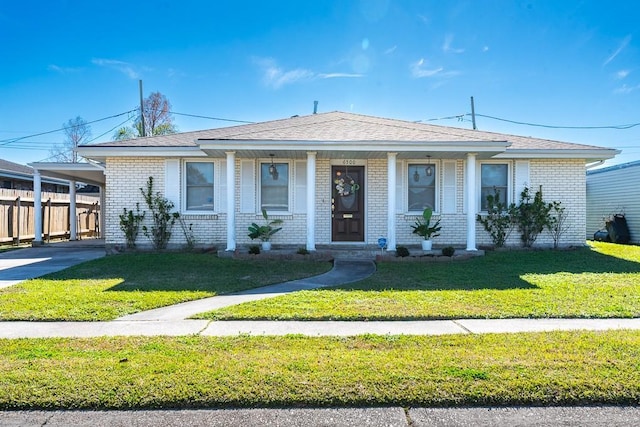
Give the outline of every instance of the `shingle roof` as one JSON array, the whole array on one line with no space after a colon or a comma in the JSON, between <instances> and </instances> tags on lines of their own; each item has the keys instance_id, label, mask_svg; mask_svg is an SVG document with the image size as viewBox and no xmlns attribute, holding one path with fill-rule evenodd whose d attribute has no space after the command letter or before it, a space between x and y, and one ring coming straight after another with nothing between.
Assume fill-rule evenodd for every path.
<instances>
[{"instance_id":1,"label":"shingle roof","mask_svg":"<svg viewBox=\"0 0 640 427\"><path fill-rule=\"evenodd\" d=\"M0 159L0 171L7 172L23 174L29 175L33 175L33 170L31 167L11 162L6 160Z\"/></svg>"},{"instance_id":2,"label":"shingle roof","mask_svg":"<svg viewBox=\"0 0 640 427\"><path fill-rule=\"evenodd\" d=\"M600 147L498 133L443 126L341 112L331 112L304 116L296 116L285 119L213 129L120 141L108 142L95 145L102 147L197 147L197 140L208 140L231 141L235 140L250 141L383 141L409 142L413 141L442 142L471 142L475 141L494 142L505 141L512 144L507 150L545 150L602 149Z\"/></svg>"}]
</instances>

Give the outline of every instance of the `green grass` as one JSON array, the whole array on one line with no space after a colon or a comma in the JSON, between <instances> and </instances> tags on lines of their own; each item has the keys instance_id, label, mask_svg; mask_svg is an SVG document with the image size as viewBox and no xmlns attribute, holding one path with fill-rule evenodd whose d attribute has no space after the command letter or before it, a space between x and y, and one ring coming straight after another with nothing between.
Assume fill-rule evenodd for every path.
<instances>
[{"instance_id":1,"label":"green grass","mask_svg":"<svg viewBox=\"0 0 640 427\"><path fill-rule=\"evenodd\" d=\"M364 336L348 338L272 337L143 337L84 339L34 339L0 340L0 409L227 407L312 406L377 406L391 405L414 406L640 404L640 331L612 331L607 332L565 332L522 334L469 335L429 337L384 336Z\"/></svg>"},{"instance_id":2,"label":"green grass","mask_svg":"<svg viewBox=\"0 0 640 427\"><path fill-rule=\"evenodd\" d=\"M459 262L435 263L379 263L377 272L369 278L354 284L326 289L299 292L271 299L238 305L203 314L198 317L221 320L241 319L316 320L402 320L468 318L541 318L552 317L585 318L640 317L640 247L595 243L591 247L567 251L510 251L488 252L485 256Z\"/></svg>"},{"instance_id":3,"label":"green grass","mask_svg":"<svg viewBox=\"0 0 640 427\"><path fill-rule=\"evenodd\" d=\"M81 264L65 270L0 290L0 320L94 321L109 320L128 314L183 302L319 274L329 270L332 264L326 262L221 259L211 254L173 253L158 254L129 254L110 256Z\"/></svg>"}]
</instances>

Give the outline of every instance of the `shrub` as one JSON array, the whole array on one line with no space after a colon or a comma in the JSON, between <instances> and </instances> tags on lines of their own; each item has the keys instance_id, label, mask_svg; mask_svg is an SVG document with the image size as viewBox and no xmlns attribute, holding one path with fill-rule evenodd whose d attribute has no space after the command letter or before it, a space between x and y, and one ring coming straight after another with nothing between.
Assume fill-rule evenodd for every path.
<instances>
[{"instance_id":1,"label":"shrub","mask_svg":"<svg viewBox=\"0 0 640 427\"><path fill-rule=\"evenodd\" d=\"M406 257L410 255L409 251L406 247L402 246L397 246L396 249L396 256L399 257Z\"/></svg>"},{"instance_id":2,"label":"shrub","mask_svg":"<svg viewBox=\"0 0 640 427\"><path fill-rule=\"evenodd\" d=\"M451 246L448 246L442 249L442 254L445 256L451 257L453 256L455 252L455 248Z\"/></svg>"},{"instance_id":3,"label":"shrub","mask_svg":"<svg viewBox=\"0 0 640 427\"><path fill-rule=\"evenodd\" d=\"M477 221L481 223L486 231L488 232L496 248L497 247L503 247L511 231L512 220L509 212L513 209L514 205L508 208L506 204L500 201L500 194L499 190L495 190L494 195L487 195L487 211L486 215L477 215Z\"/></svg>"},{"instance_id":4,"label":"shrub","mask_svg":"<svg viewBox=\"0 0 640 427\"><path fill-rule=\"evenodd\" d=\"M261 250L260 246L258 245L251 245L250 247L249 245L248 253L251 254L256 255L260 254Z\"/></svg>"},{"instance_id":5,"label":"shrub","mask_svg":"<svg viewBox=\"0 0 640 427\"><path fill-rule=\"evenodd\" d=\"M144 218L145 212L140 213L139 207L139 203L136 203L136 214L131 210L127 211L127 209L123 207L123 214L119 215L120 221L120 227L125 235L127 248L132 249L136 247L136 241L139 233L140 225Z\"/></svg>"},{"instance_id":6,"label":"shrub","mask_svg":"<svg viewBox=\"0 0 640 427\"><path fill-rule=\"evenodd\" d=\"M527 248L532 247L539 234L551 223L551 217L550 213L554 205L550 203L548 204L543 201L541 186L532 199L529 188L525 187L521 193L520 200L520 204L516 207L510 208L512 221L517 227L520 232L523 246Z\"/></svg>"},{"instance_id":7,"label":"shrub","mask_svg":"<svg viewBox=\"0 0 640 427\"><path fill-rule=\"evenodd\" d=\"M192 228L193 224L187 225L183 218L181 216L178 220L184 235L186 242L185 246L187 250L193 250L195 246L197 240L195 236Z\"/></svg>"},{"instance_id":8,"label":"shrub","mask_svg":"<svg viewBox=\"0 0 640 427\"><path fill-rule=\"evenodd\" d=\"M171 236L171 231L176 221L179 217L179 213L175 212L171 212L174 206L173 202L165 198L158 192L153 194L153 177L149 177L147 183L146 191L140 187L140 190L152 214L153 225L149 228L143 225L143 232L152 242L156 250L161 250L166 248Z\"/></svg>"},{"instance_id":9,"label":"shrub","mask_svg":"<svg viewBox=\"0 0 640 427\"><path fill-rule=\"evenodd\" d=\"M567 231L569 230L570 226L568 222L568 218L565 212L565 207L562 206L561 203L556 201L552 203L552 209L550 213L550 220L547 227L553 239L554 243L554 248L558 248L561 236Z\"/></svg>"},{"instance_id":10,"label":"shrub","mask_svg":"<svg viewBox=\"0 0 640 427\"><path fill-rule=\"evenodd\" d=\"M308 255L309 253L309 252L306 248L302 247L301 247L297 249L297 254L304 255Z\"/></svg>"}]
</instances>

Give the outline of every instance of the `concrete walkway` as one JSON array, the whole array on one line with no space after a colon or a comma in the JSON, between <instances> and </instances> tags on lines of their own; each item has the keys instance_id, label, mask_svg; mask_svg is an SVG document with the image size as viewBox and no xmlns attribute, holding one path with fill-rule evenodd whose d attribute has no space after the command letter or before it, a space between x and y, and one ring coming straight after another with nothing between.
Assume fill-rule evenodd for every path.
<instances>
[{"instance_id":1,"label":"concrete walkway","mask_svg":"<svg viewBox=\"0 0 640 427\"><path fill-rule=\"evenodd\" d=\"M217 296L178 304L138 313L116 319L120 321L150 320L167 321L183 320L200 313L252 301L275 297L296 291L313 289L355 282L363 279L374 273L376 269L373 261L354 259L335 259L333 268L329 272L313 277L257 288L235 293Z\"/></svg>"}]
</instances>

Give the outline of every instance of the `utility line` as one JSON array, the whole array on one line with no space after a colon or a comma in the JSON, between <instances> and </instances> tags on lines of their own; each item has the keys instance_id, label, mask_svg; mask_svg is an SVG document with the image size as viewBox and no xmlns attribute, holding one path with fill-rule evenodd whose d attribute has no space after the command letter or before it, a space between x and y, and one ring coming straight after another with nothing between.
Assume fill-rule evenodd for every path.
<instances>
[{"instance_id":1,"label":"utility line","mask_svg":"<svg viewBox=\"0 0 640 427\"><path fill-rule=\"evenodd\" d=\"M234 119L230 119L214 117L207 116L182 113L171 111L169 113L177 115L198 118L209 119L213 120L230 122L239 123L252 124L256 122L250 121L238 120Z\"/></svg>"},{"instance_id":2,"label":"utility line","mask_svg":"<svg viewBox=\"0 0 640 427\"><path fill-rule=\"evenodd\" d=\"M505 122L522 125L555 129L583 129L587 130L600 129L612 129L623 130L632 128L640 125L640 123L636 123L619 125L591 126L570 126L550 125L540 124L525 122L516 121L483 114L476 113L475 115L478 117L482 117ZM470 113L466 113L467 116L471 115Z\"/></svg>"},{"instance_id":3,"label":"utility line","mask_svg":"<svg viewBox=\"0 0 640 427\"><path fill-rule=\"evenodd\" d=\"M17 138L12 138L8 139L0 140L0 146L2 146L17 142L26 139L35 137L54 133L62 131L71 128L69 127L63 127L63 128L45 132L39 133ZM137 110L133 109L128 111L107 117L91 121L85 124L91 124L121 116Z\"/></svg>"}]
</instances>

